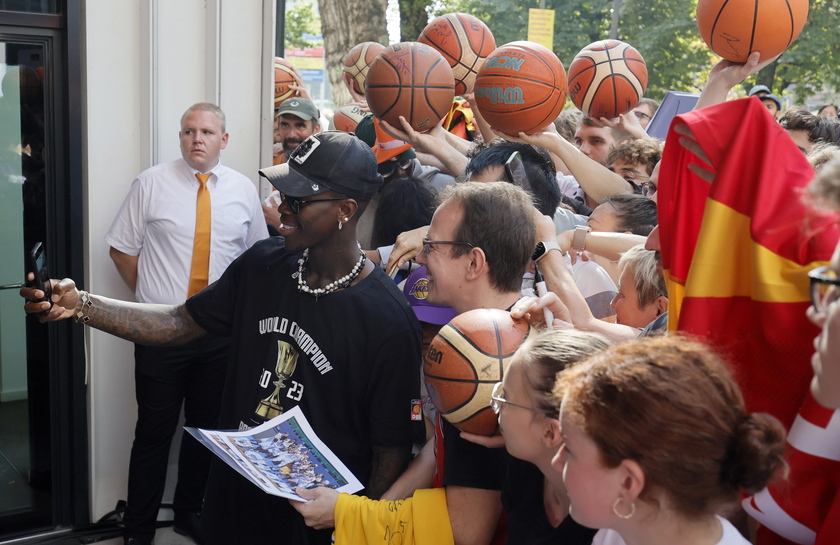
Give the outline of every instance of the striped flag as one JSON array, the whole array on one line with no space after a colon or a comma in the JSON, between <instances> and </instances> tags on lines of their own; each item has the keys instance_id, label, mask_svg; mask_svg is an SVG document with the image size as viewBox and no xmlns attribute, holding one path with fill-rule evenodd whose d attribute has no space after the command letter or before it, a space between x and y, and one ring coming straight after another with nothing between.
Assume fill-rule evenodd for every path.
<instances>
[{"instance_id":1,"label":"striped flag","mask_svg":"<svg viewBox=\"0 0 840 545\"><path fill-rule=\"evenodd\" d=\"M677 116L671 128L663 156L658 189L658 203L663 265L669 285L669 327L704 337L730 356L750 411L769 412L789 428L802 402L811 378L810 358L818 329L807 320L804 312L810 304L808 270L827 263L840 236L835 216L816 213L803 202L803 190L815 173L799 149L758 100L750 98L732 101ZM673 128L676 123L687 123L717 171L712 185L688 171L686 164L702 162L679 145Z\"/></svg>"}]
</instances>

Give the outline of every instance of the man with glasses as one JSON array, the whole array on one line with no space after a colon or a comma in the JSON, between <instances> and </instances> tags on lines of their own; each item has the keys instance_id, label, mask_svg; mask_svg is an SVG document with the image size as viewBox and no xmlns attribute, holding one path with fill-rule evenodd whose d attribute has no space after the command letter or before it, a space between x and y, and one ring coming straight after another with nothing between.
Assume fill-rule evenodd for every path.
<instances>
[{"instance_id":1,"label":"man with glasses","mask_svg":"<svg viewBox=\"0 0 840 545\"><path fill-rule=\"evenodd\" d=\"M606 159L606 165L612 171L622 176L632 187L635 193L643 193L643 184L649 182L654 168L661 158L663 146L659 140L653 139L634 139L621 142L612 147Z\"/></svg>"},{"instance_id":2,"label":"man with glasses","mask_svg":"<svg viewBox=\"0 0 840 545\"><path fill-rule=\"evenodd\" d=\"M648 98L642 98L637 106L631 111L636 117L643 128L647 128L653 116L659 107L659 103L655 100Z\"/></svg>"},{"instance_id":3,"label":"man with glasses","mask_svg":"<svg viewBox=\"0 0 840 545\"><path fill-rule=\"evenodd\" d=\"M427 267L429 303L449 306L459 313L479 308L509 309L520 297L520 284L536 243L535 210L531 198L521 189L507 182L469 182L453 185L444 192L445 199L435 214L416 260ZM435 478L437 486L446 486L447 503L456 543L490 543L502 509L500 497L505 471L504 449L488 449L462 439L456 427L440 418L436 436L438 473Z\"/></svg>"}]
</instances>

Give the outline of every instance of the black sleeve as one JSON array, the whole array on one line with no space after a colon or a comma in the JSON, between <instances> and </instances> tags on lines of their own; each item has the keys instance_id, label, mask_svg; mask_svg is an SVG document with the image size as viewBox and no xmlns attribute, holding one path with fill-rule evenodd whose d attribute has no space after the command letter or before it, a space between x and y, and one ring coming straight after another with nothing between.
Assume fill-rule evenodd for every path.
<instances>
[{"instance_id":1,"label":"black sleeve","mask_svg":"<svg viewBox=\"0 0 840 545\"><path fill-rule=\"evenodd\" d=\"M468 441L460 437L460 431L453 425L444 419L442 423L444 435L444 474L443 481L445 486L451 485L490 490L501 490L504 482L507 469L507 451L503 448L488 448Z\"/></svg>"},{"instance_id":2,"label":"black sleeve","mask_svg":"<svg viewBox=\"0 0 840 545\"><path fill-rule=\"evenodd\" d=\"M421 350L419 326L395 335L383 342L376 354L371 373L366 397L369 404L369 425L371 432L371 444L378 446L392 446L412 443L412 400L420 400L420 368L418 361Z\"/></svg>"}]
</instances>

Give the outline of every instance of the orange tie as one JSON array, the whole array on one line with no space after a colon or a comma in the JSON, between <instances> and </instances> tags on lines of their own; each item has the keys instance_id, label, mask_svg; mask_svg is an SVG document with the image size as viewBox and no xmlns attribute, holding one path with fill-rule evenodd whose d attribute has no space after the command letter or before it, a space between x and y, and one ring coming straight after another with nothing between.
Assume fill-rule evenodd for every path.
<instances>
[{"instance_id":1,"label":"orange tie","mask_svg":"<svg viewBox=\"0 0 840 545\"><path fill-rule=\"evenodd\" d=\"M197 196L195 235L190 278L188 290L188 297L200 291L208 285L209 275L211 228L211 200L207 182L211 174L195 174L200 183Z\"/></svg>"}]
</instances>

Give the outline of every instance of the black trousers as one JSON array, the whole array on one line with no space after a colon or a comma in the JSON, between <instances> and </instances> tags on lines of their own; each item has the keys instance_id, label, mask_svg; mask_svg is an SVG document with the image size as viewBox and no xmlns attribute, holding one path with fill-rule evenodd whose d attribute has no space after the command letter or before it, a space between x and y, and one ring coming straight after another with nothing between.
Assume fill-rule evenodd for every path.
<instances>
[{"instance_id":1,"label":"black trousers","mask_svg":"<svg viewBox=\"0 0 840 545\"><path fill-rule=\"evenodd\" d=\"M135 375L138 416L130 459L126 513L123 518L126 537L135 537L150 541L155 532L157 517L164 491L169 451L177 426L183 401L186 426L213 428L217 426L229 345L229 338L213 338L209 335L179 347L154 347L135 345ZM184 433L179 454L178 477L173 504L175 511L201 511L212 453L188 434Z\"/></svg>"}]
</instances>

